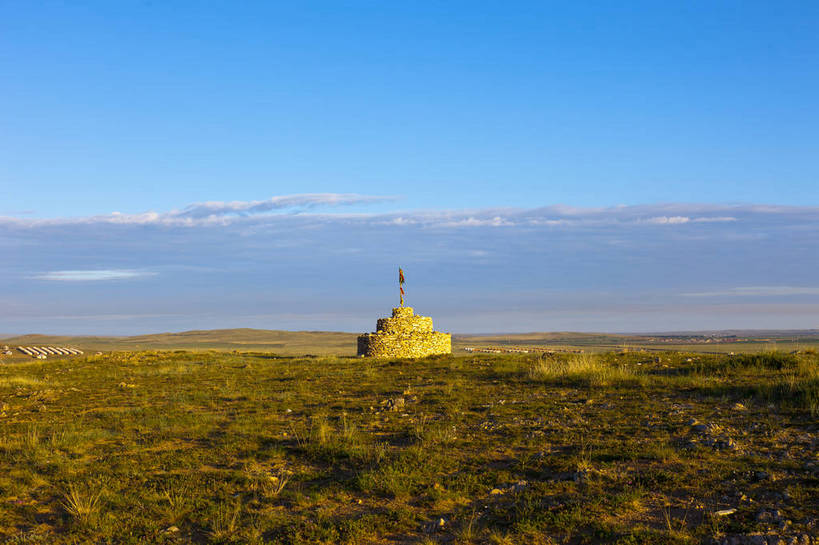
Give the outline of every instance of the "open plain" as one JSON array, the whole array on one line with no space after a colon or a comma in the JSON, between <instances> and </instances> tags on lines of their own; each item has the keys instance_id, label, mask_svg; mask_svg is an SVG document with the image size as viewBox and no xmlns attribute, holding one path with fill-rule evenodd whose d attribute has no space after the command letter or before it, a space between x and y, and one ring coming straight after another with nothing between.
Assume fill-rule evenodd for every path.
<instances>
[{"instance_id":1,"label":"open plain","mask_svg":"<svg viewBox=\"0 0 819 545\"><path fill-rule=\"evenodd\" d=\"M706 543L815 544L819 511L819 356L811 349L797 353L767 352L740 355L669 352L626 352L437 356L421 360L280 356L264 352L131 351L58 359L17 361L0 366L0 543Z\"/></svg>"}]
</instances>

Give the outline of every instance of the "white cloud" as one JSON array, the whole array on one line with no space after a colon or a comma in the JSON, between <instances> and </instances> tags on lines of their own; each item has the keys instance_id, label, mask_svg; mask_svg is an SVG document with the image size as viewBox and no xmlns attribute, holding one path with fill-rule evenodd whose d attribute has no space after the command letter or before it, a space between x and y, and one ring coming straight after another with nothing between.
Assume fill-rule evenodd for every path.
<instances>
[{"instance_id":1,"label":"white cloud","mask_svg":"<svg viewBox=\"0 0 819 545\"><path fill-rule=\"evenodd\" d=\"M636 220L635 223L640 223L660 225L679 225L689 223L716 223L733 222L738 221L736 217L727 216L707 217L672 216L656 216L641 220Z\"/></svg>"},{"instance_id":2,"label":"white cloud","mask_svg":"<svg viewBox=\"0 0 819 545\"><path fill-rule=\"evenodd\" d=\"M754 297L777 296L810 295L819 295L819 287L770 286L754 286L750 287L736 287L718 291L687 293L683 296L696 297L735 296L756 296Z\"/></svg>"},{"instance_id":3,"label":"white cloud","mask_svg":"<svg viewBox=\"0 0 819 545\"><path fill-rule=\"evenodd\" d=\"M728 216L724 216L722 217L699 217L692 220L693 222L702 223L716 223L729 222L733 222L737 221L737 218Z\"/></svg>"},{"instance_id":4,"label":"white cloud","mask_svg":"<svg viewBox=\"0 0 819 545\"><path fill-rule=\"evenodd\" d=\"M436 224L436 226L443 227L474 227L489 226L493 227L510 226L516 225L515 223L501 216L495 216L487 218L478 218L472 216L464 218L450 221L444 221Z\"/></svg>"},{"instance_id":5,"label":"white cloud","mask_svg":"<svg viewBox=\"0 0 819 545\"><path fill-rule=\"evenodd\" d=\"M379 213L316 212L320 208L332 208L390 201L396 197L333 193L278 196L258 201L215 201L194 203L179 209L163 212L150 211L136 214L112 213L86 217L37 219L18 217L0 217L0 226L27 228L78 225L120 225L180 227L224 227L234 225L248 226L325 224L337 222L351 222L359 224L433 228L527 227L580 228L632 226L673 226L693 229L698 226L774 220L781 225L815 224L819 218L819 208L747 205L664 204L595 208L584 208L555 205L538 208L492 208L465 210L420 210Z\"/></svg>"},{"instance_id":6,"label":"white cloud","mask_svg":"<svg viewBox=\"0 0 819 545\"><path fill-rule=\"evenodd\" d=\"M233 201L229 202L213 201L192 204L177 212L169 212L167 216L179 218L205 218L236 215L246 215L259 214L276 210L295 209L310 209L320 207L333 207L365 204L395 200L395 197L373 196L350 194L322 193L324 194L302 194L273 197L267 200L253 201Z\"/></svg>"},{"instance_id":7,"label":"white cloud","mask_svg":"<svg viewBox=\"0 0 819 545\"><path fill-rule=\"evenodd\" d=\"M667 305L667 314L658 313L654 330L721 322L726 328L745 321L719 317L719 308L739 304L762 323L815 325L818 311L816 274L819 262L819 209L815 207L762 207L750 205L669 204L595 208L546 207L522 209L418 210L366 213L355 210L309 208L356 201L356 197L296 197L261 201L195 204L172 211L62 219L0 218L0 246L11 258L0 272L4 316L0 316L0 331L18 330L26 316L32 317L26 328L40 328L50 316L133 316L135 330L192 329L208 316L210 326L234 327L238 317L258 312L261 307L280 314L366 308L367 317L391 301L394 267L402 265L413 288L409 293L419 308L459 309L478 317L490 312L541 313L556 307L558 297L577 310L576 325L587 322L600 293L613 293L609 306L622 315L621 328L635 329L644 311L619 305L629 299ZM794 304L773 318L771 305L781 305L787 295ZM358 329L340 320L323 326L341 330ZM314 327L311 322L282 322L275 327ZM553 327L560 328L566 315L560 313ZM510 321L487 329L513 328ZM696 306L699 314L678 318Z\"/></svg>"},{"instance_id":8,"label":"white cloud","mask_svg":"<svg viewBox=\"0 0 819 545\"><path fill-rule=\"evenodd\" d=\"M328 193L319 194L299 194L273 197L267 200L251 201L233 201L229 202L213 201L190 204L181 209L164 212L151 211L133 214L125 214L116 211L108 214L74 218L29 219L14 217L0 217L0 224L8 224L26 227L56 225L99 224L142 225L186 226L190 227L199 226L227 225L246 218L271 216L270 212L287 210L295 212L324 207L336 207L375 203L398 200L393 196L374 196L354 194Z\"/></svg>"},{"instance_id":9,"label":"white cloud","mask_svg":"<svg viewBox=\"0 0 819 545\"><path fill-rule=\"evenodd\" d=\"M153 276L157 273L135 270L126 270L104 269L102 270L63 270L51 271L34 276L35 279L43 280L67 282L87 282L100 281L123 280L149 276Z\"/></svg>"},{"instance_id":10,"label":"white cloud","mask_svg":"<svg viewBox=\"0 0 819 545\"><path fill-rule=\"evenodd\" d=\"M682 224L687 223L692 220L686 216L674 216L670 217L666 216L657 216L659 217L654 217L644 220L644 223L653 224Z\"/></svg>"}]
</instances>

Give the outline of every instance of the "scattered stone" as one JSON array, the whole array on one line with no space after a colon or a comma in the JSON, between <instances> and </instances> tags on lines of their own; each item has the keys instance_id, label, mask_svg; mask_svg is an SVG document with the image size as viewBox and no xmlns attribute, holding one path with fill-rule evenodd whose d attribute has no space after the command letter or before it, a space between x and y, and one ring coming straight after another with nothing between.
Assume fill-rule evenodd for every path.
<instances>
[{"instance_id":1,"label":"scattered stone","mask_svg":"<svg viewBox=\"0 0 819 545\"><path fill-rule=\"evenodd\" d=\"M397 398L392 398L382 402L381 404L386 406L384 407L390 411L397 412L405 407L405 398L401 397L395 397Z\"/></svg>"},{"instance_id":2,"label":"scattered stone","mask_svg":"<svg viewBox=\"0 0 819 545\"><path fill-rule=\"evenodd\" d=\"M697 437L690 437L688 441L684 444L684 448L691 448L695 447L699 444L713 448L716 450L727 450L738 451L739 447L735 441L727 433L721 426L711 423L707 424L695 423L691 425L691 432ZM689 422L696 422L695 419Z\"/></svg>"},{"instance_id":3,"label":"scattered stone","mask_svg":"<svg viewBox=\"0 0 819 545\"><path fill-rule=\"evenodd\" d=\"M519 492L523 490L528 486L528 482L524 480L519 480L514 486L513 484L512 490L515 492Z\"/></svg>"},{"instance_id":4,"label":"scattered stone","mask_svg":"<svg viewBox=\"0 0 819 545\"><path fill-rule=\"evenodd\" d=\"M726 509L717 511L716 510L715 515L720 516L726 516L734 514L737 510L736 508L729 508L731 509Z\"/></svg>"},{"instance_id":5,"label":"scattered stone","mask_svg":"<svg viewBox=\"0 0 819 545\"><path fill-rule=\"evenodd\" d=\"M721 545L815 545L816 541L812 542L811 538L808 534L804 533L795 535L787 536L772 534L767 535L759 534L752 534L728 536L718 543Z\"/></svg>"}]
</instances>

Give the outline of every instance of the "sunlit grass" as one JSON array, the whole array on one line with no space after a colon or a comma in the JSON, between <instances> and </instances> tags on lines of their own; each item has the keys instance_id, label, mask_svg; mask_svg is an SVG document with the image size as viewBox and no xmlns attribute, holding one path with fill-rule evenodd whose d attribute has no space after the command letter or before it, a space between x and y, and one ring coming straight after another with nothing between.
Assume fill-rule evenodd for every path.
<instances>
[{"instance_id":1,"label":"sunlit grass","mask_svg":"<svg viewBox=\"0 0 819 545\"><path fill-rule=\"evenodd\" d=\"M0 376L0 388L32 387L43 385L42 381L36 378L24 376L8 376L4 377Z\"/></svg>"},{"instance_id":2,"label":"sunlit grass","mask_svg":"<svg viewBox=\"0 0 819 545\"><path fill-rule=\"evenodd\" d=\"M0 392L5 407L0 425L0 543L35 530L57 545L73 543L384 543L704 543L719 534L762 531L752 511L741 511L729 521L711 514L726 507L724 499L782 494L777 504L800 533L805 514L819 509L817 484L798 468L810 468L809 447L815 439L817 354L767 355L746 359L724 355L622 352L615 353L449 357L371 362L350 358L275 358L265 355L170 352L133 352L0 368L15 384ZM694 431L690 421L708 424L735 440L739 448L721 450Z\"/></svg>"},{"instance_id":3,"label":"sunlit grass","mask_svg":"<svg viewBox=\"0 0 819 545\"><path fill-rule=\"evenodd\" d=\"M614 384L628 382L640 382L639 378L634 372L623 365L606 361L596 354L583 353L557 358L539 358L531 364L528 374L529 378L535 381L548 381L563 380L571 382L581 382L593 386L608 386Z\"/></svg>"},{"instance_id":4,"label":"sunlit grass","mask_svg":"<svg viewBox=\"0 0 819 545\"><path fill-rule=\"evenodd\" d=\"M91 525L96 522L100 513L100 501L101 491L93 491L75 484L71 484L63 495L62 505L68 514L82 524Z\"/></svg>"}]
</instances>

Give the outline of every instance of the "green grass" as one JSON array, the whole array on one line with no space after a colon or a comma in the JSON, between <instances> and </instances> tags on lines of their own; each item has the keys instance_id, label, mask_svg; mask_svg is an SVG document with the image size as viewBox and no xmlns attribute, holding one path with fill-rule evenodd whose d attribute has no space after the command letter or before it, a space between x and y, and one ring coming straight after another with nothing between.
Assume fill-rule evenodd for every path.
<instances>
[{"instance_id":1,"label":"green grass","mask_svg":"<svg viewBox=\"0 0 819 545\"><path fill-rule=\"evenodd\" d=\"M421 360L373 360L339 357L277 357L264 353L148 351L0 365L0 543L440 543L613 543L706 543L732 535L774 531L786 536L815 532L819 500L819 462L814 455L818 438L819 358L815 353L786 354L778 352L733 356L719 354L614 352L592 354L439 356ZM777 522L756 520L762 507L779 510L789 529L778 531ZM738 510L728 517L715 514L728 507Z\"/></svg>"}]
</instances>

